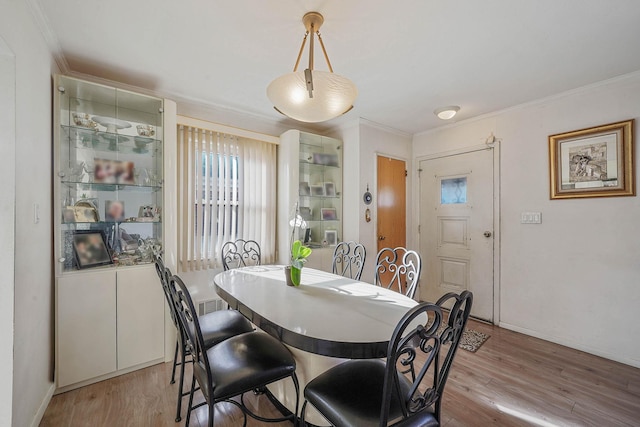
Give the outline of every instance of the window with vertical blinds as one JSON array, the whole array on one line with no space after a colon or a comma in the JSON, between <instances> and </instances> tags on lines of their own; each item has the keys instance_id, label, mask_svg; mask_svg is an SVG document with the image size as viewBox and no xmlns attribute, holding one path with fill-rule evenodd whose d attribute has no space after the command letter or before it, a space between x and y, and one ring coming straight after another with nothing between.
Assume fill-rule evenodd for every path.
<instances>
[{"instance_id":1,"label":"window with vertical blinds","mask_svg":"<svg viewBox=\"0 0 640 427\"><path fill-rule=\"evenodd\" d=\"M225 242L238 239L255 240L261 245L263 263L272 263L275 259L276 181L276 144L185 125L178 125L178 258L180 272L221 267L221 247Z\"/></svg>"}]
</instances>

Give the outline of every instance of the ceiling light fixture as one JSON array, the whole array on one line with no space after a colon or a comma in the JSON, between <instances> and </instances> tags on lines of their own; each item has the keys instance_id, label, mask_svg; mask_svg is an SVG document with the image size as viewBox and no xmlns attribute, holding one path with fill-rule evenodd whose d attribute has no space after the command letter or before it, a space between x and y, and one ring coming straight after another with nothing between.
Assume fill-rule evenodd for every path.
<instances>
[{"instance_id":1,"label":"ceiling light fixture","mask_svg":"<svg viewBox=\"0 0 640 427\"><path fill-rule=\"evenodd\" d=\"M277 111L289 117L302 122L323 122L344 114L353 108L353 103L357 96L357 89L353 82L347 78L334 73L322 39L319 30L324 21L323 16L317 12L308 12L303 17L302 21L305 26L306 30L293 71L277 78L271 82L267 88L267 95ZM314 38L316 34L325 58L329 71L314 70ZM303 71L297 71L306 42L309 35L309 55L308 68Z\"/></svg>"},{"instance_id":2,"label":"ceiling light fixture","mask_svg":"<svg viewBox=\"0 0 640 427\"><path fill-rule=\"evenodd\" d=\"M440 108L435 110L434 113L437 117L443 120L448 120L454 117L460 109L460 107L458 106L448 106L446 107Z\"/></svg>"}]
</instances>

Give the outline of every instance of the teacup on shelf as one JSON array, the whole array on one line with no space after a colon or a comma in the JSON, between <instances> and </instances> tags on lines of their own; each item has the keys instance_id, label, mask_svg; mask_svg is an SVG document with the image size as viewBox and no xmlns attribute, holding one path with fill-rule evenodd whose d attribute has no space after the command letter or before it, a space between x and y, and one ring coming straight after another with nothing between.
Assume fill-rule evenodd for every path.
<instances>
[{"instance_id":1,"label":"teacup on shelf","mask_svg":"<svg viewBox=\"0 0 640 427\"><path fill-rule=\"evenodd\" d=\"M97 128L97 123L91 119L90 114L74 112L72 115L73 121L75 125L81 127L94 130Z\"/></svg>"},{"instance_id":2,"label":"teacup on shelf","mask_svg":"<svg viewBox=\"0 0 640 427\"><path fill-rule=\"evenodd\" d=\"M146 137L150 137L155 135L155 128L153 125L141 124L142 125L137 125L137 131L138 135Z\"/></svg>"}]
</instances>

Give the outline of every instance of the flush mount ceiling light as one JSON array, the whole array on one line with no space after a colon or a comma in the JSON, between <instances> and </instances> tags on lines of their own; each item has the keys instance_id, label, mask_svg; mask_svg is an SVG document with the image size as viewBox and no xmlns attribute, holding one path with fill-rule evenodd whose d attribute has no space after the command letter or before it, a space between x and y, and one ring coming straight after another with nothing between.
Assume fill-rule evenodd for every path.
<instances>
[{"instance_id":1,"label":"flush mount ceiling light","mask_svg":"<svg viewBox=\"0 0 640 427\"><path fill-rule=\"evenodd\" d=\"M460 109L460 107L458 106L448 106L446 107L440 108L435 110L434 113L439 118L443 120L448 120L454 117Z\"/></svg>"},{"instance_id":2,"label":"flush mount ceiling light","mask_svg":"<svg viewBox=\"0 0 640 427\"><path fill-rule=\"evenodd\" d=\"M267 88L267 95L277 111L293 119L304 122L323 122L344 114L353 108L353 103L357 95L357 89L352 81L347 78L334 73L321 37L319 30L324 21L323 16L317 12L309 12L304 15L302 20L306 30L294 68L292 73L285 74L272 81ZM329 71L314 70L314 38L316 34L322 49ZM306 44L307 38L309 38L309 55L308 68L303 71L298 71L298 66Z\"/></svg>"}]
</instances>

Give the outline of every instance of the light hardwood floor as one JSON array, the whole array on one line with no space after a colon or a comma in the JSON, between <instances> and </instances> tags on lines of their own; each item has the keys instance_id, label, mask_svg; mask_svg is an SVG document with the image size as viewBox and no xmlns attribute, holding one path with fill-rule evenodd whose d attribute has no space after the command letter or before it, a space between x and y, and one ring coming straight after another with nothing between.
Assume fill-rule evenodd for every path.
<instances>
[{"instance_id":1,"label":"light hardwood floor","mask_svg":"<svg viewBox=\"0 0 640 427\"><path fill-rule=\"evenodd\" d=\"M444 394L442 424L447 427L466 426L640 426L640 370L555 344L470 320L469 327L492 336L475 354L462 350L458 351ZM182 424L174 423L177 385L169 385L171 363L152 367L66 393L54 396L44 416L41 426L175 426L184 424L184 408ZM242 426L241 411L230 404L218 404L216 408L216 427ZM265 396L251 396L246 400L256 412L267 417L279 415ZM191 426L207 426L206 407L200 407L192 418ZM268 425L249 419L248 426ZM269 424L275 427L292 425L289 423Z\"/></svg>"}]
</instances>

